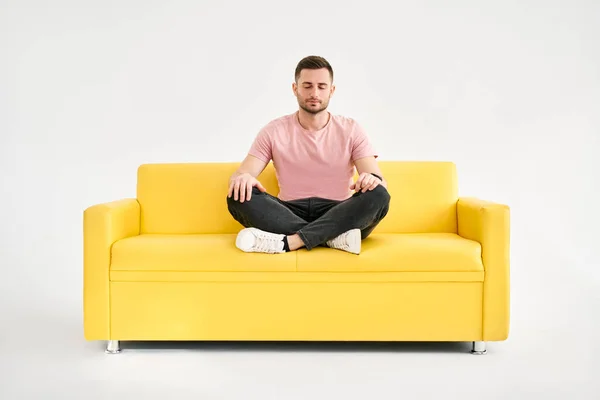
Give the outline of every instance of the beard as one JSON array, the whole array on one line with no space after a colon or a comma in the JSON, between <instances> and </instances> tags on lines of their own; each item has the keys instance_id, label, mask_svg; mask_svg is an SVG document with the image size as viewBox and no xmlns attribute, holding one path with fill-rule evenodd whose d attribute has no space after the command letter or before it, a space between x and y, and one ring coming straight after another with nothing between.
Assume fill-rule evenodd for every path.
<instances>
[{"instance_id":1,"label":"beard","mask_svg":"<svg viewBox=\"0 0 600 400\"><path fill-rule=\"evenodd\" d=\"M323 101L314 105L310 104L306 101L302 102L300 101L298 102L300 107L301 108L308 113L313 114L317 114L325 110L328 106L329 101L328 99L325 101Z\"/></svg>"}]
</instances>

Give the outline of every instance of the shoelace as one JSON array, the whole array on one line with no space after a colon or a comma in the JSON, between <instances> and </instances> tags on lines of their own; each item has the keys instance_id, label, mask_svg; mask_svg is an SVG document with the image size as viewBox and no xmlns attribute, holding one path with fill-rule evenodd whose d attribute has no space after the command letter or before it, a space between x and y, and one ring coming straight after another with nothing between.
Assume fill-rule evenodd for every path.
<instances>
[{"instance_id":1,"label":"shoelace","mask_svg":"<svg viewBox=\"0 0 600 400\"><path fill-rule=\"evenodd\" d=\"M254 247L257 251L279 251L279 247L278 245L281 240L279 238L271 236L265 236L261 235L256 237L256 241Z\"/></svg>"},{"instance_id":2,"label":"shoelace","mask_svg":"<svg viewBox=\"0 0 600 400\"><path fill-rule=\"evenodd\" d=\"M341 248L346 248L348 247L347 238L347 234L342 234L335 238L330 242L332 247Z\"/></svg>"}]
</instances>

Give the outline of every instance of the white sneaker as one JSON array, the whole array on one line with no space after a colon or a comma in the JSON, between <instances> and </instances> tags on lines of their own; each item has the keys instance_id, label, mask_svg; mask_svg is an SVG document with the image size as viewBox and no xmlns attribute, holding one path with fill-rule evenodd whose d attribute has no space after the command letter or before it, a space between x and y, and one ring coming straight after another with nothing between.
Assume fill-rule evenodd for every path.
<instances>
[{"instance_id":1,"label":"white sneaker","mask_svg":"<svg viewBox=\"0 0 600 400\"><path fill-rule=\"evenodd\" d=\"M263 231L256 228L243 228L238 234L236 240L236 247L245 252L280 253L285 253L283 240L286 235L272 233Z\"/></svg>"},{"instance_id":2,"label":"white sneaker","mask_svg":"<svg viewBox=\"0 0 600 400\"><path fill-rule=\"evenodd\" d=\"M356 254L360 254L361 248L361 229L353 229L348 231L341 234L335 238L328 241L326 243L328 247L343 250L352 253Z\"/></svg>"}]
</instances>

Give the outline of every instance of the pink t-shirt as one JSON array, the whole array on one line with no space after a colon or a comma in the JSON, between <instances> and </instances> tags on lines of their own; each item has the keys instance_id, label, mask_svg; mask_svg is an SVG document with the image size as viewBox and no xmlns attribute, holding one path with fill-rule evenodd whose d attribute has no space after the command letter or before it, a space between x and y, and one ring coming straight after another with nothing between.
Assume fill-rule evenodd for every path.
<instances>
[{"instance_id":1,"label":"pink t-shirt","mask_svg":"<svg viewBox=\"0 0 600 400\"><path fill-rule=\"evenodd\" d=\"M273 161L280 190L278 196L281 200L288 201L301 198L318 197L336 200L345 200L355 193L348 187L352 184L355 171L354 160L369 156L377 157L365 132L357 122L350 118L331 114L327 125L319 131L312 132L302 127L298 120L298 111L271 121L259 131L248 153L266 162Z\"/></svg>"}]
</instances>

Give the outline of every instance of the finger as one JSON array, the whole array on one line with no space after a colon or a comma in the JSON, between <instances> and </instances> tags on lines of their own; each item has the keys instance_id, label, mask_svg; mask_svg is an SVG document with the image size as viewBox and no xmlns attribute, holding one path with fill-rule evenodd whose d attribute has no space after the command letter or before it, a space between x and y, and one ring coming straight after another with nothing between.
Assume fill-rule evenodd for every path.
<instances>
[{"instance_id":1,"label":"finger","mask_svg":"<svg viewBox=\"0 0 600 400\"><path fill-rule=\"evenodd\" d=\"M230 199L233 193L234 182L230 182L228 192L228 196Z\"/></svg>"},{"instance_id":2,"label":"finger","mask_svg":"<svg viewBox=\"0 0 600 400\"><path fill-rule=\"evenodd\" d=\"M372 179L368 177L363 181L362 190L362 192L365 193L367 191L369 187L372 183Z\"/></svg>"},{"instance_id":3,"label":"finger","mask_svg":"<svg viewBox=\"0 0 600 400\"><path fill-rule=\"evenodd\" d=\"M242 203L245 201L246 195L247 182L243 180L240 186L240 202Z\"/></svg>"},{"instance_id":4,"label":"finger","mask_svg":"<svg viewBox=\"0 0 600 400\"><path fill-rule=\"evenodd\" d=\"M360 175L356 182L356 186L359 190L361 187L362 183L364 180L366 176L364 173L362 174L360 174Z\"/></svg>"},{"instance_id":5,"label":"finger","mask_svg":"<svg viewBox=\"0 0 600 400\"><path fill-rule=\"evenodd\" d=\"M361 177L357 178L359 179L354 183L354 188L356 191L360 191L361 187L362 187L362 183L364 179L365 178L361 176Z\"/></svg>"},{"instance_id":6,"label":"finger","mask_svg":"<svg viewBox=\"0 0 600 400\"><path fill-rule=\"evenodd\" d=\"M240 182L236 180L234 186L234 200L237 201L239 197L239 194Z\"/></svg>"},{"instance_id":7,"label":"finger","mask_svg":"<svg viewBox=\"0 0 600 400\"><path fill-rule=\"evenodd\" d=\"M362 189L364 184L365 178L365 176L361 175L357 181L356 183L356 187L357 191L363 190Z\"/></svg>"},{"instance_id":8,"label":"finger","mask_svg":"<svg viewBox=\"0 0 600 400\"><path fill-rule=\"evenodd\" d=\"M376 188L379 184L380 183L376 180L374 180L374 182L369 186L369 190L372 190Z\"/></svg>"},{"instance_id":9,"label":"finger","mask_svg":"<svg viewBox=\"0 0 600 400\"><path fill-rule=\"evenodd\" d=\"M264 193L265 191L266 193L266 189L258 180L256 185L259 190Z\"/></svg>"},{"instance_id":10,"label":"finger","mask_svg":"<svg viewBox=\"0 0 600 400\"><path fill-rule=\"evenodd\" d=\"M356 185L354 182L353 184L351 184L349 188L352 189L354 189Z\"/></svg>"},{"instance_id":11,"label":"finger","mask_svg":"<svg viewBox=\"0 0 600 400\"><path fill-rule=\"evenodd\" d=\"M246 198L249 202L251 198L251 196L253 186L249 183L247 185L246 196Z\"/></svg>"}]
</instances>

